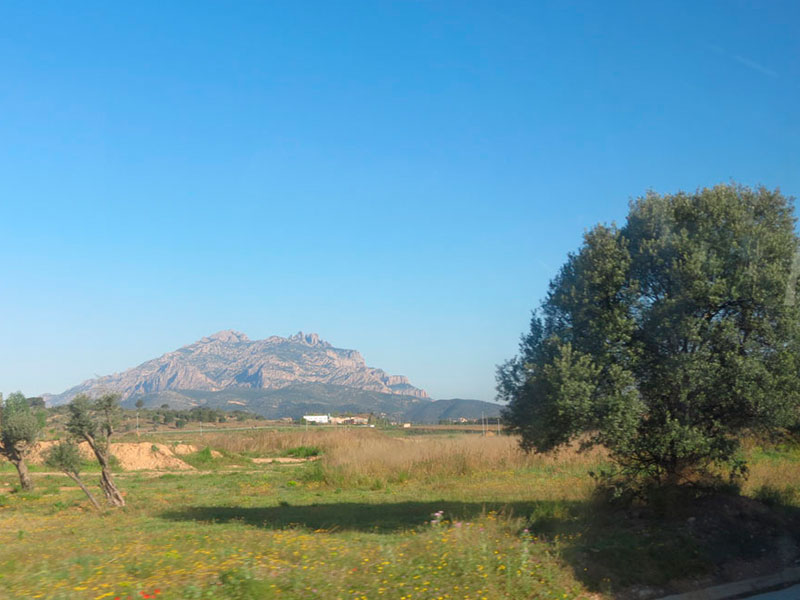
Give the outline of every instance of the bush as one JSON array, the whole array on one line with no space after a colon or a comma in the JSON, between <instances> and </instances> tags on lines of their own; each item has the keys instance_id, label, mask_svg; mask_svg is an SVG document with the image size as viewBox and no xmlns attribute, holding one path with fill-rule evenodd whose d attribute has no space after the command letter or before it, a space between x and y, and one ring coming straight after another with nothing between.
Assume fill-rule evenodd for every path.
<instances>
[{"instance_id":1,"label":"bush","mask_svg":"<svg viewBox=\"0 0 800 600\"><path fill-rule=\"evenodd\" d=\"M312 457L319 456L322 452L320 448L316 446L300 446L292 448L285 451L284 455L288 457L303 458L307 458Z\"/></svg>"}]
</instances>

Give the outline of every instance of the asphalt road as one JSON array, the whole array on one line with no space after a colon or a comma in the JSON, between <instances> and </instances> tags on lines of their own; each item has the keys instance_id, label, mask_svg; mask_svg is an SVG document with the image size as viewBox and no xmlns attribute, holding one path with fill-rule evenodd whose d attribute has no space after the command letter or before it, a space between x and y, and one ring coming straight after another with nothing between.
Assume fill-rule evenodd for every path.
<instances>
[{"instance_id":1,"label":"asphalt road","mask_svg":"<svg viewBox=\"0 0 800 600\"><path fill-rule=\"evenodd\" d=\"M747 600L800 600L800 584L783 589L747 597Z\"/></svg>"}]
</instances>

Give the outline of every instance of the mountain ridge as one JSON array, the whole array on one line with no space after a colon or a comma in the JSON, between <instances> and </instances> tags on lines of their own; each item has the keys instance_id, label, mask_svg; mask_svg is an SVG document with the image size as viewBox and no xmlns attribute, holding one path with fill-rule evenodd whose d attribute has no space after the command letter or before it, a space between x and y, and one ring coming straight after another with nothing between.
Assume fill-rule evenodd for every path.
<instances>
[{"instance_id":1,"label":"mountain ridge","mask_svg":"<svg viewBox=\"0 0 800 600\"><path fill-rule=\"evenodd\" d=\"M59 394L46 396L49 405L64 404L80 393L94 394L109 391L120 393L123 401L139 396L174 390L191 390L213 392L234 389L278 390L297 384L320 383L392 395L429 399L426 391L411 384L406 376L390 375L381 369L367 366L361 354L355 350L336 348L316 334L299 332L286 338L274 336L261 340L251 340L243 333L232 330L223 330L122 372L87 380Z\"/></svg>"}]
</instances>

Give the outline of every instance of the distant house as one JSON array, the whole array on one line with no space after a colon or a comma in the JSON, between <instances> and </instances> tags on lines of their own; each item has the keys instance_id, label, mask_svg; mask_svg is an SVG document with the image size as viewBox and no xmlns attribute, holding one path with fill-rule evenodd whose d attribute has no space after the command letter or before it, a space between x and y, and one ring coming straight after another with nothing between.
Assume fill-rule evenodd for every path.
<instances>
[{"instance_id":1,"label":"distant house","mask_svg":"<svg viewBox=\"0 0 800 600\"><path fill-rule=\"evenodd\" d=\"M366 414L361 415L347 416L336 416L330 417L330 423L337 425L367 425L369 422L370 415Z\"/></svg>"},{"instance_id":2,"label":"distant house","mask_svg":"<svg viewBox=\"0 0 800 600\"><path fill-rule=\"evenodd\" d=\"M304 421L312 423L327 424L331 422L331 419L329 415L304 415L303 418Z\"/></svg>"}]
</instances>

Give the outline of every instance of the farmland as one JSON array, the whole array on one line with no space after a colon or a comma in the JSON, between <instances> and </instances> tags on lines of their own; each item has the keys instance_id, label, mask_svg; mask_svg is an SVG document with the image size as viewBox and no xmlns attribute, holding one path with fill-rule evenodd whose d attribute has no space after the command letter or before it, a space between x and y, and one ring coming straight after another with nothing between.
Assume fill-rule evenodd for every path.
<instances>
[{"instance_id":1,"label":"farmland","mask_svg":"<svg viewBox=\"0 0 800 600\"><path fill-rule=\"evenodd\" d=\"M170 598L329 598L458 599L655 597L658 593L774 570L797 555L796 514L800 501L800 451L792 444L748 444L751 473L741 496L703 506L666 505L655 519L644 509L609 508L593 498L594 482L587 474L605 465L603 452L526 456L517 450L514 438L472 432L310 428L306 430L224 431L180 434L196 451L180 456L193 469L117 471L116 478L129 506L95 512L80 490L65 477L42 466L31 467L37 488L31 493L17 492L14 469L5 462L0 469L0 525L5 534L0 556L0 595L4 598ZM175 448L177 436L155 433L118 441ZM83 477L93 484L96 476L88 465Z\"/></svg>"}]
</instances>

